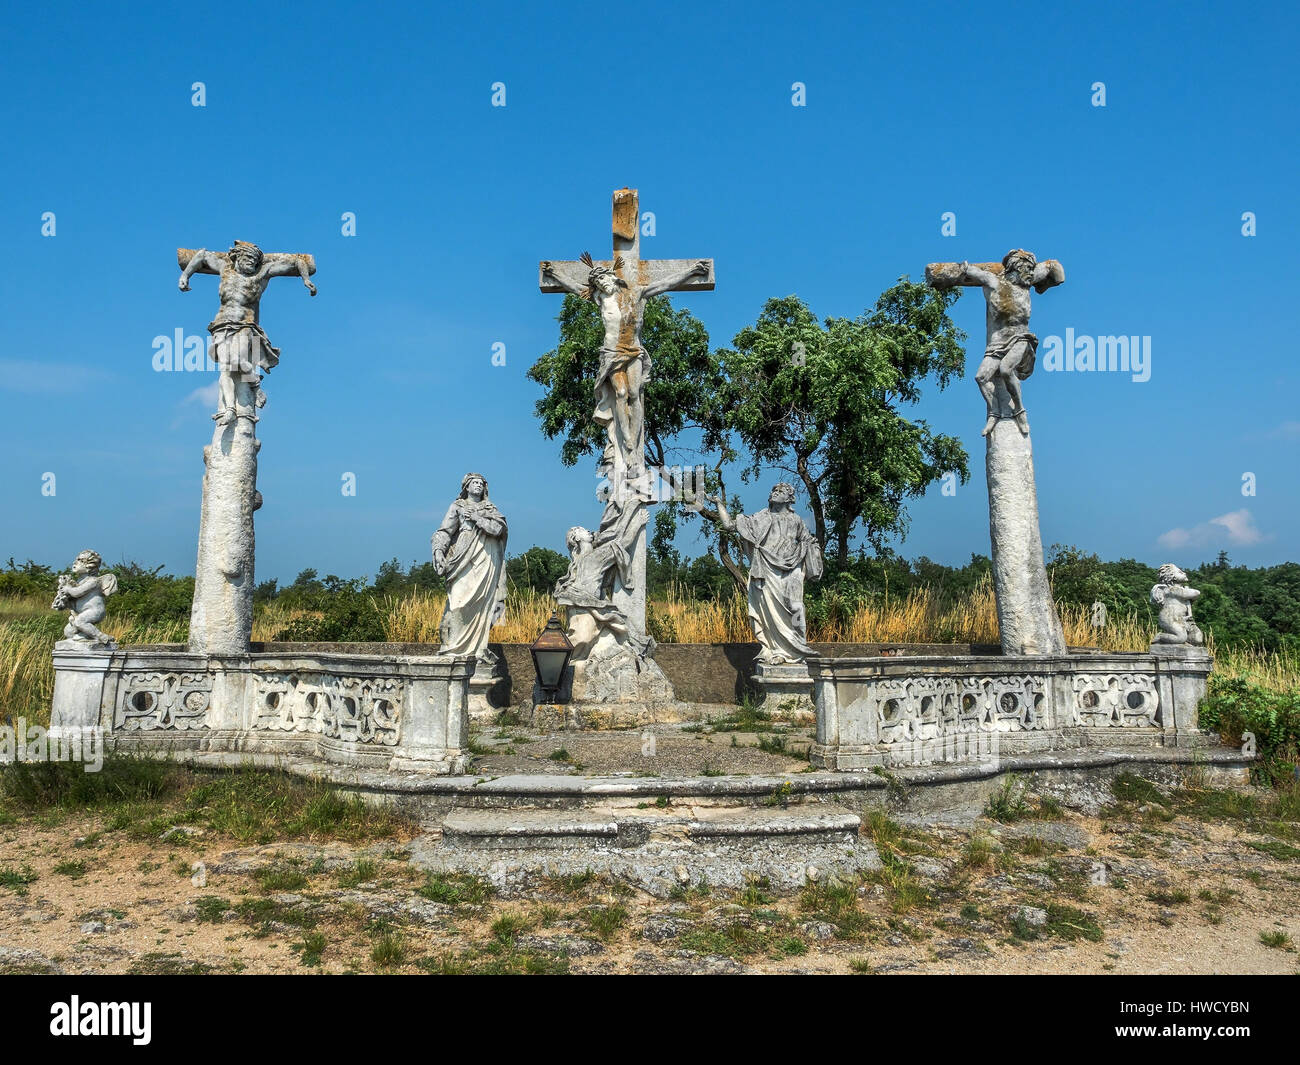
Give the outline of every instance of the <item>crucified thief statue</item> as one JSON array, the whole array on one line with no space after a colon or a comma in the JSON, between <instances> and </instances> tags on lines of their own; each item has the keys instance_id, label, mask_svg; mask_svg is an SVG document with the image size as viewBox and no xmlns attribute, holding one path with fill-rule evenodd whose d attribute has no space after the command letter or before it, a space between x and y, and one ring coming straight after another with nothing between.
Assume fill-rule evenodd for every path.
<instances>
[{"instance_id":1,"label":"crucified thief statue","mask_svg":"<svg viewBox=\"0 0 1300 1065\"><path fill-rule=\"evenodd\" d=\"M212 419L224 426L243 416L257 422L256 409L265 405L259 370L269 371L279 362L279 350L273 347L259 323L260 300L271 278L298 274L313 297L318 291L310 279L316 268L311 255L284 253L264 254L256 244L236 240L228 252L178 250L178 260L183 270L178 286L181 291L190 291L189 278L197 272L219 275L220 309L207 328L212 337L213 357L220 369L218 408ZM239 384L248 386L241 396Z\"/></svg>"},{"instance_id":2,"label":"crucified thief statue","mask_svg":"<svg viewBox=\"0 0 1300 1065\"><path fill-rule=\"evenodd\" d=\"M996 391L999 382L1004 386L1012 407L1005 416L1013 418L1023 435L1029 435L1029 426L1022 398L1021 383L1033 373L1038 337L1027 329L1031 312L1030 287L1040 292L1064 281L1064 271L1056 260L1037 261L1033 254L1021 248L1006 253L1000 268L995 264L931 264L926 273L936 285L979 285L985 294L987 339L985 355L976 373L976 381L986 401L987 419L981 435L988 436L1001 416Z\"/></svg>"}]
</instances>

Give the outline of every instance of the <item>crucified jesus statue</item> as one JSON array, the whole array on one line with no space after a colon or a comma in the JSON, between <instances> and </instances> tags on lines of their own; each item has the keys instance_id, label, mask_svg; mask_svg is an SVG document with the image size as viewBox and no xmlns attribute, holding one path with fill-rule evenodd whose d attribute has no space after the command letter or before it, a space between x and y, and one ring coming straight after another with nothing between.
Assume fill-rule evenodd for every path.
<instances>
[{"instance_id":1,"label":"crucified jesus statue","mask_svg":"<svg viewBox=\"0 0 1300 1065\"><path fill-rule=\"evenodd\" d=\"M197 272L219 275L220 310L208 326L212 338L213 356L220 370L218 409L212 419L224 426L243 416L257 422L255 410L265 405L259 370L269 371L279 362L279 352L270 342L259 323L260 300L271 278L298 274L313 297L318 291L309 278L316 268L311 255L275 253L264 254L256 244L236 240L228 252L178 250L178 260L183 270L179 282L180 291L190 291L189 278ZM239 384L247 385L242 405Z\"/></svg>"},{"instance_id":2,"label":"crucified jesus statue","mask_svg":"<svg viewBox=\"0 0 1300 1065\"><path fill-rule=\"evenodd\" d=\"M625 263L617 256L612 267L595 263L586 251L579 259L588 271L585 284L567 278L549 261L541 262L542 276L564 290L597 303L605 329L595 387L596 405L594 420L606 428L610 440L605 453L612 469L621 465L630 479L638 478L644 465L644 388L650 372L650 359L640 339L646 299L681 287L689 278L710 276L710 261L699 260L673 274L666 274L644 285L630 285L620 276ZM615 463L609 462L611 447Z\"/></svg>"}]
</instances>

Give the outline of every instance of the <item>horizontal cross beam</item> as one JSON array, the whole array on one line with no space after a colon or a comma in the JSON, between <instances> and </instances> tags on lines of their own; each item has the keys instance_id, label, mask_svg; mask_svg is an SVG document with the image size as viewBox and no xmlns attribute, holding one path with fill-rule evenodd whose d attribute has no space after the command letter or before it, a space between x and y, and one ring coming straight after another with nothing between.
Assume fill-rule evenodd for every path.
<instances>
[{"instance_id":1,"label":"horizontal cross beam","mask_svg":"<svg viewBox=\"0 0 1300 1065\"><path fill-rule=\"evenodd\" d=\"M953 262L928 263L925 273L926 282L935 287L941 288L959 286L979 286L979 282L963 276L962 264ZM1043 260L1038 266L1048 268L1047 276L1041 281L1034 285L1035 290L1041 293L1052 287L1062 284L1065 279L1064 269L1060 262L1055 260ZM990 263L969 263L969 266L998 275L1003 274L1004 268L1000 262Z\"/></svg>"},{"instance_id":2,"label":"horizontal cross beam","mask_svg":"<svg viewBox=\"0 0 1300 1065\"><path fill-rule=\"evenodd\" d=\"M317 271L313 255L304 253L263 253L263 259L268 262L298 260L306 261L309 276ZM183 270L187 268L190 262L200 249L193 249L177 248L177 255L178 266ZM195 269L196 273L214 274L219 273L204 264ZM228 258L228 252L213 252L209 250L207 254L216 255Z\"/></svg>"},{"instance_id":3,"label":"horizontal cross beam","mask_svg":"<svg viewBox=\"0 0 1300 1065\"><path fill-rule=\"evenodd\" d=\"M662 278L686 272L700 259L662 259L658 260L640 260L637 266L636 286L644 287ZM552 270L576 286L586 285L590 268L580 261L551 261ZM715 280L712 260L706 260L710 263L708 276L693 276L675 286L671 291L711 291L715 289ZM544 293L561 293L567 290L553 278L544 274L543 267L539 263L539 288ZM615 264L611 261L597 261L596 265L612 269ZM624 263L624 280L631 280L625 276L632 264Z\"/></svg>"}]
</instances>

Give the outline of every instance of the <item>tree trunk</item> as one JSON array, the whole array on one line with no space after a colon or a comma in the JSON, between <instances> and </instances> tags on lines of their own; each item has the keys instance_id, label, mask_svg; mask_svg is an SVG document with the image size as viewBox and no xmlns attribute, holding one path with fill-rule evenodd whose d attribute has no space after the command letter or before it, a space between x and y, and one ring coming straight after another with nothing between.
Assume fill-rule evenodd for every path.
<instances>
[{"instance_id":1,"label":"tree trunk","mask_svg":"<svg viewBox=\"0 0 1300 1065\"><path fill-rule=\"evenodd\" d=\"M817 479L812 476L809 469L807 453L796 450L796 468L798 476L809 496L809 503L814 519L814 534L823 550L827 545L827 533L823 503L821 499Z\"/></svg>"}]
</instances>

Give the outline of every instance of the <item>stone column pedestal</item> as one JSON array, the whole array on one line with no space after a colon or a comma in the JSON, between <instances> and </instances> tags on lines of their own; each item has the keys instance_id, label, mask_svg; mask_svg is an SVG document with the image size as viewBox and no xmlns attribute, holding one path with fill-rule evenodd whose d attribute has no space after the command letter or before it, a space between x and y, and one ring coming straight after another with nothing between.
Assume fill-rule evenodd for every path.
<instances>
[{"instance_id":1,"label":"stone column pedestal","mask_svg":"<svg viewBox=\"0 0 1300 1065\"><path fill-rule=\"evenodd\" d=\"M240 655L248 653L252 627L254 579L254 513L261 501L256 490L257 456L260 446L251 417L242 416L216 430L211 444L204 448L205 463L195 587L191 615L189 650L194 653L216 655Z\"/></svg>"},{"instance_id":2,"label":"stone column pedestal","mask_svg":"<svg viewBox=\"0 0 1300 1065\"><path fill-rule=\"evenodd\" d=\"M1209 674L1212 670L1212 659L1205 647L1186 645L1152 643L1150 650L1160 670L1157 681L1162 709L1161 724L1169 744L1182 747L1199 746L1211 740L1199 726L1199 705L1207 696Z\"/></svg>"},{"instance_id":3,"label":"stone column pedestal","mask_svg":"<svg viewBox=\"0 0 1300 1065\"><path fill-rule=\"evenodd\" d=\"M1004 655L1064 655L1067 651L1062 626L1055 607L1045 569L1036 494L1031 439L1012 418L1006 417L1011 403L1001 383L997 392L1004 414L986 438L986 466L989 501L993 577L1001 643Z\"/></svg>"},{"instance_id":4,"label":"stone column pedestal","mask_svg":"<svg viewBox=\"0 0 1300 1065\"><path fill-rule=\"evenodd\" d=\"M505 675L499 663L491 665L484 662L479 662L468 682L468 719L472 724L482 725L494 722L497 716L505 707L494 705L491 696L492 690L505 679Z\"/></svg>"},{"instance_id":5,"label":"stone column pedestal","mask_svg":"<svg viewBox=\"0 0 1300 1065\"><path fill-rule=\"evenodd\" d=\"M802 724L811 723L815 717L813 697L813 682L807 665L803 663L790 663L775 665L758 662L753 678L761 693L759 708L771 715L773 719Z\"/></svg>"},{"instance_id":6,"label":"stone column pedestal","mask_svg":"<svg viewBox=\"0 0 1300 1065\"><path fill-rule=\"evenodd\" d=\"M80 641L62 640L55 644L54 654L55 682L49 732L80 730L100 726L105 682L113 654L111 650L96 648Z\"/></svg>"}]
</instances>

